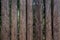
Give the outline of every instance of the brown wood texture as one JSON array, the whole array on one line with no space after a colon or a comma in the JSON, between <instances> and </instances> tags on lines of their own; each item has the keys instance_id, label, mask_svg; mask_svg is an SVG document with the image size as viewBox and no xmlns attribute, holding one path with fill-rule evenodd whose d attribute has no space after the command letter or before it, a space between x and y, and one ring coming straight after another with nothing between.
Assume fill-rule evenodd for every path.
<instances>
[{"instance_id":1,"label":"brown wood texture","mask_svg":"<svg viewBox=\"0 0 60 40\"><path fill-rule=\"evenodd\" d=\"M26 0L20 0L20 25L19 36L19 40L26 40Z\"/></svg>"},{"instance_id":2,"label":"brown wood texture","mask_svg":"<svg viewBox=\"0 0 60 40\"><path fill-rule=\"evenodd\" d=\"M53 16L53 32L54 40L60 40L60 0L54 0L54 5Z\"/></svg>"},{"instance_id":3,"label":"brown wood texture","mask_svg":"<svg viewBox=\"0 0 60 40\"><path fill-rule=\"evenodd\" d=\"M43 7L43 0L36 0L36 6L35 11L35 15L36 23L35 21L36 27L36 40L42 40L42 26L43 28L42 23L42 19Z\"/></svg>"},{"instance_id":4,"label":"brown wood texture","mask_svg":"<svg viewBox=\"0 0 60 40\"><path fill-rule=\"evenodd\" d=\"M51 18L52 20L51 15L51 0L46 0L46 4L45 2L46 8L46 40L52 40L52 23L50 22L52 22Z\"/></svg>"},{"instance_id":5,"label":"brown wood texture","mask_svg":"<svg viewBox=\"0 0 60 40\"><path fill-rule=\"evenodd\" d=\"M12 0L11 11L11 40L17 40L17 0Z\"/></svg>"},{"instance_id":6,"label":"brown wood texture","mask_svg":"<svg viewBox=\"0 0 60 40\"><path fill-rule=\"evenodd\" d=\"M33 17L32 6L32 0L27 0L27 40L33 40Z\"/></svg>"},{"instance_id":7,"label":"brown wood texture","mask_svg":"<svg viewBox=\"0 0 60 40\"><path fill-rule=\"evenodd\" d=\"M9 0L1 0L1 4L2 2L1 6L2 8L1 9L2 21L1 34L1 40L10 40L10 28L9 15Z\"/></svg>"}]
</instances>

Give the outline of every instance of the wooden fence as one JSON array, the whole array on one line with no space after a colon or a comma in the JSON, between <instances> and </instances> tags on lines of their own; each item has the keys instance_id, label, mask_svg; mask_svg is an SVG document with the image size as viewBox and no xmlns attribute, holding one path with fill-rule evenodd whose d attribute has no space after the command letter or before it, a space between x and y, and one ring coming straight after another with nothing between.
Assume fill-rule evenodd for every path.
<instances>
[{"instance_id":1,"label":"wooden fence","mask_svg":"<svg viewBox=\"0 0 60 40\"><path fill-rule=\"evenodd\" d=\"M47 40L60 40L60 0L1 0L1 12L2 20L1 35L1 40L44 40L42 39ZM45 28L44 32L42 31L44 27L44 30ZM35 27L35 32L34 30Z\"/></svg>"}]
</instances>

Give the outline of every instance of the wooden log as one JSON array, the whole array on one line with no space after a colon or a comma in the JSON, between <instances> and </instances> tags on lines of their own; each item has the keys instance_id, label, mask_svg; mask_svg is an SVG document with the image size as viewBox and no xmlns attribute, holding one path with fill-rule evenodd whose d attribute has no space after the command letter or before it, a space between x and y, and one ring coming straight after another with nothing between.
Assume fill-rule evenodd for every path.
<instances>
[{"instance_id":1,"label":"wooden log","mask_svg":"<svg viewBox=\"0 0 60 40\"><path fill-rule=\"evenodd\" d=\"M33 17L32 6L32 0L27 0L27 40L33 40Z\"/></svg>"},{"instance_id":2,"label":"wooden log","mask_svg":"<svg viewBox=\"0 0 60 40\"><path fill-rule=\"evenodd\" d=\"M46 3L45 2L46 8L46 40L52 40L52 20L51 9L51 0L47 0L45 1Z\"/></svg>"},{"instance_id":3,"label":"wooden log","mask_svg":"<svg viewBox=\"0 0 60 40\"><path fill-rule=\"evenodd\" d=\"M12 9L11 14L11 40L17 40L17 0L12 0L11 11Z\"/></svg>"},{"instance_id":4,"label":"wooden log","mask_svg":"<svg viewBox=\"0 0 60 40\"><path fill-rule=\"evenodd\" d=\"M42 19L43 7L43 0L37 0L35 1L36 3L35 14L36 23L35 21L36 27L36 40L42 40L42 26L43 28L42 23Z\"/></svg>"},{"instance_id":5,"label":"wooden log","mask_svg":"<svg viewBox=\"0 0 60 40\"><path fill-rule=\"evenodd\" d=\"M60 0L54 0L54 5L53 16L53 34L54 40L60 40Z\"/></svg>"},{"instance_id":6,"label":"wooden log","mask_svg":"<svg viewBox=\"0 0 60 40\"><path fill-rule=\"evenodd\" d=\"M26 0L20 0L20 25L19 36L19 40L26 40Z\"/></svg>"},{"instance_id":7,"label":"wooden log","mask_svg":"<svg viewBox=\"0 0 60 40\"><path fill-rule=\"evenodd\" d=\"M2 21L1 34L1 40L10 40L10 24L9 19L10 21L9 16L9 0L1 0L1 11Z\"/></svg>"}]
</instances>

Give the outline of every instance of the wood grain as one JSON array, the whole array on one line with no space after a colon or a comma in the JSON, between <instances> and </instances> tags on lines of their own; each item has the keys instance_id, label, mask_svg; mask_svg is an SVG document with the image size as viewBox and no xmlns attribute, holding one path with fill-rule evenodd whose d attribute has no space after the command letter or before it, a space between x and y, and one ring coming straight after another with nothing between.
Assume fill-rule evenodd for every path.
<instances>
[{"instance_id":1,"label":"wood grain","mask_svg":"<svg viewBox=\"0 0 60 40\"><path fill-rule=\"evenodd\" d=\"M54 40L60 40L60 0L54 0L54 5L53 16L53 32Z\"/></svg>"},{"instance_id":2,"label":"wood grain","mask_svg":"<svg viewBox=\"0 0 60 40\"><path fill-rule=\"evenodd\" d=\"M46 40L52 40L52 20L51 16L52 18L51 11L51 0L46 0L46 4L45 2L46 8Z\"/></svg>"},{"instance_id":3,"label":"wood grain","mask_svg":"<svg viewBox=\"0 0 60 40\"><path fill-rule=\"evenodd\" d=\"M20 0L20 25L19 36L19 40L26 40L26 0Z\"/></svg>"},{"instance_id":4,"label":"wood grain","mask_svg":"<svg viewBox=\"0 0 60 40\"><path fill-rule=\"evenodd\" d=\"M27 0L27 40L33 40L33 17L32 6L32 0Z\"/></svg>"},{"instance_id":5,"label":"wood grain","mask_svg":"<svg viewBox=\"0 0 60 40\"><path fill-rule=\"evenodd\" d=\"M43 7L43 0L37 0L35 1L36 3L35 14L36 23L35 21L36 27L36 40L42 40L42 26L43 28L42 23L42 19Z\"/></svg>"},{"instance_id":6,"label":"wood grain","mask_svg":"<svg viewBox=\"0 0 60 40\"><path fill-rule=\"evenodd\" d=\"M1 34L1 40L10 40L10 24L9 19L10 21L9 16L9 0L1 0L2 5L1 3L1 9L2 21Z\"/></svg>"},{"instance_id":7,"label":"wood grain","mask_svg":"<svg viewBox=\"0 0 60 40\"><path fill-rule=\"evenodd\" d=\"M12 0L11 11L11 40L17 40L17 0Z\"/></svg>"}]
</instances>

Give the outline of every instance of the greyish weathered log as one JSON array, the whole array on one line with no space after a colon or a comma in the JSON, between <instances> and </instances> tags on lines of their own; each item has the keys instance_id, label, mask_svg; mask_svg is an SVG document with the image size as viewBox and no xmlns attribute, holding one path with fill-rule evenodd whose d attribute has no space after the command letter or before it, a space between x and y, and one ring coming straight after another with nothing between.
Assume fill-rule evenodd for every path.
<instances>
[{"instance_id":1,"label":"greyish weathered log","mask_svg":"<svg viewBox=\"0 0 60 40\"><path fill-rule=\"evenodd\" d=\"M17 0L12 0L11 11L11 40L17 40Z\"/></svg>"},{"instance_id":2,"label":"greyish weathered log","mask_svg":"<svg viewBox=\"0 0 60 40\"><path fill-rule=\"evenodd\" d=\"M1 4L2 2L1 6L2 8L1 9L2 21L1 34L1 40L10 40L10 28L9 15L9 0L1 0Z\"/></svg>"},{"instance_id":3,"label":"greyish weathered log","mask_svg":"<svg viewBox=\"0 0 60 40\"><path fill-rule=\"evenodd\" d=\"M26 40L26 0L20 0L20 25L19 36L19 40Z\"/></svg>"},{"instance_id":4,"label":"greyish weathered log","mask_svg":"<svg viewBox=\"0 0 60 40\"><path fill-rule=\"evenodd\" d=\"M43 0L35 0L36 5L35 8L36 6L35 10L35 14L36 22L35 21L36 27L36 40L42 40L42 26L43 28L42 23L42 19L43 7Z\"/></svg>"},{"instance_id":5,"label":"greyish weathered log","mask_svg":"<svg viewBox=\"0 0 60 40\"><path fill-rule=\"evenodd\" d=\"M32 0L27 0L27 40L33 40L33 17L32 6Z\"/></svg>"},{"instance_id":6,"label":"greyish weathered log","mask_svg":"<svg viewBox=\"0 0 60 40\"><path fill-rule=\"evenodd\" d=\"M54 0L54 5L53 16L53 34L54 40L60 40L60 0Z\"/></svg>"},{"instance_id":7,"label":"greyish weathered log","mask_svg":"<svg viewBox=\"0 0 60 40\"><path fill-rule=\"evenodd\" d=\"M46 0L46 4L45 2L46 8L46 40L52 40L52 20L51 16L52 18L51 11L51 0Z\"/></svg>"}]
</instances>

